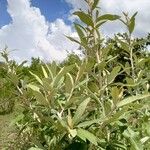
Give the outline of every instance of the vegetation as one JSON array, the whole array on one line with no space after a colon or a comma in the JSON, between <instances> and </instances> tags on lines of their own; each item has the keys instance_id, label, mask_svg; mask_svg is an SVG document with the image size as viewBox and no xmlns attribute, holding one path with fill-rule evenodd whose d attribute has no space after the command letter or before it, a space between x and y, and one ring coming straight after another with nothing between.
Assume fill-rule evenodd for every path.
<instances>
[{"instance_id":1,"label":"vegetation","mask_svg":"<svg viewBox=\"0 0 150 150\"><path fill-rule=\"evenodd\" d=\"M98 6L99 0L91 1L86 0L89 10L85 12L81 10L73 13L79 18L81 22L73 24L80 38L76 39L66 36L73 42L77 42L84 55L84 59L79 59L79 57L73 54L66 60L60 64L54 62L46 64L38 59L32 59L31 66L24 67L24 62L20 65L8 59L7 50L1 53L5 61L2 72L1 79L3 86L6 84L5 88L6 94L1 93L0 97L4 100L10 98L16 97L12 104L19 103L20 107L19 114L13 122L14 122L19 131L18 135L13 145L14 149L27 150L115 150L148 150L150 146L150 94L150 54L145 48L150 44L149 35L145 38L135 39L131 36L134 30L136 13L129 17L125 12L122 17L112 14L108 14L100 15ZM127 33L121 34L117 34L111 39L104 39L101 35L100 30L101 26L110 21L120 21L127 27Z\"/></svg>"}]
</instances>

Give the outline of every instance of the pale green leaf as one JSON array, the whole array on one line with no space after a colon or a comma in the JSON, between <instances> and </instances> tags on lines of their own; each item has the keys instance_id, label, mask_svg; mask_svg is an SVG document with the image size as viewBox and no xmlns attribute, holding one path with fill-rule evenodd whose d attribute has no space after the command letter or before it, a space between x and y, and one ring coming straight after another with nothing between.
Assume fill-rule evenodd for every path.
<instances>
[{"instance_id":1,"label":"pale green leaf","mask_svg":"<svg viewBox=\"0 0 150 150\"><path fill-rule=\"evenodd\" d=\"M86 141L86 139L95 145L97 145L97 142L98 140L96 136L90 132L86 130L79 128L77 131L77 136L81 138L82 140Z\"/></svg>"},{"instance_id":2,"label":"pale green leaf","mask_svg":"<svg viewBox=\"0 0 150 150\"><path fill-rule=\"evenodd\" d=\"M99 4L99 0L94 0L94 2L92 6L92 10L94 10L97 6Z\"/></svg>"},{"instance_id":3,"label":"pale green leaf","mask_svg":"<svg viewBox=\"0 0 150 150\"><path fill-rule=\"evenodd\" d=\"M87 14L81 11L77 11L74 13L73 14L78 16L82 22L84 22L86 25L91 26L92 26L93 28L94 24L92 20L91 16L90 16Z\"/></svg>"},{"instance_id":4,"label":"pale green leaf","mask_svg":"<svg viewBox=\"0 0 150 150\"><path fill-rule=\"evenodd\" d=\"M129 97L124 99L117 104L117 107L121 107L136 101L138 100L145 99L150 97L150 94L143 94L145 95L141 95L131 96Z\"/></svg>"},{"instance_id":5,"label":"pale green leaf","mask_svg":"<svg viewBox=\"0 0 150 150\"><path fill-rule=\"evenodd\" d=\"M104 14L106 15L103 15L97 18L96 22L107 20L112 21L116 20L120 18L120 16L116 15L108 14Z\"/></svg>"},{"instance_id":6,"label":"pale green leaf","mask_svg":"<svg viewBox=\"0 0 150 150\"><path fill-rule=\"evenodd\" d=\"M113 68L112 72L111 72L109 76L108 74L108 78L107 81L108 79L108 84L111 84L114 80L118 74L121 68L122 67L118 66L114 68Z\"/></svg>"},{"instance_id":7,"label":"pale green leaf","mask_svg":"<svg viewBox=\"0 0 150 150\"><path fill-rule=\"evenodd\" d=\"M37 86L32 84L28 84L27 87L33 90L34 91L35 91L39 92L40 88Z\"/></svg>"},{"instance_id":8,"label":"pale green leaf","mask_svg":"<svg viewBox=\"0 0 150 150\"><path fill-rule=\"evenodd\" d=\"M41 66L43 74L45 78L48 78L48 76L47 72L43 66Z\"/></svg>"},{"instance_id":9,"label":"pale green leaf","mask_svg":"<svg viewBox=\"0 0 150 150\"><path fill-rule=\"evenodd\" d=\"M43 83L41 79L39 78L41 77L39 77L35 74L29 71L32 76L34 76L37 81L42 85L43 85Z\"/></svg>"},{"instance_id":10,"label":"pale green leaf","mask_svg":"<svg viewBox=\"0 0 150 150\"><path fill-rule=\"evenodd\" d=\"M65 83L65 88L67 93L69 93L73 90L74 86L74 80L71 74L69 73L66 74Z\"/></svg>"},{"instance_id":11,"label":"pale green leaf","mask_svg":"<svg viewBox=\"0 0 150 150\"><path fill-rule=\"evenodd\" d=\"M81 119L83 114L84 114L86 108L90 100L88 97L87 99L82 102L78 107L73 118L73 123L74 125L78 124L78 121L79 123Z\"/></svg>"},{"instance_id":12,"label":"pale green leaf","mask_svg":"<svg viewBox=\"0 0 150 150\"><path fill-rule=\"evenodd\" d=\"M137 14L137 12L131 17L130 22L128 26L130 34L134 31L135 25L135 17Z\"/></svg>"}]
</instances>

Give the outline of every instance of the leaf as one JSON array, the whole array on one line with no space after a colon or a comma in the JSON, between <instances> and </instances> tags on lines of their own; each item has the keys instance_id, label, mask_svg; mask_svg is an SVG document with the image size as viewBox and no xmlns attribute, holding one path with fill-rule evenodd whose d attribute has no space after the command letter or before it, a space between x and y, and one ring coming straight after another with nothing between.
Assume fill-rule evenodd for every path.
<instances>
[{"instance_id":1,"label":"leaf","mask_svg":"<svg viewBox=\"0 0 150 150\"><path fill-rule=\"evenodd\" d=\"M137 134L136 136L136 132L135 132L130 128L128 126L128 129L124 131L123 136L128 139L131 144L132 148L130 149L139 150L143 150L143 146L141 142L138 140L136 138Z\"/></svg>"},{"instance_id":2,"label":"leaf","mask_svg":"<svg viewBox=\"0 0 150 150\"><path fill-rule=\"evenodd\" d=\"M80 79L84 73L84 72L86 69L87 64L86 61L83 61L83 62L79 68L79 70L76 77L76 82L75 80L76 84Z\"/></svg>"},{"instance_id":3,"label":"leaf","mask_svg":"<svg viewBox=\"0 0 150 150\"><path fill-rule=\"evenodd\" d=\"M150 94L143 94L145 95L141 95L131 96L127 98L126 98L118 103L117 106L117 107L121 107L136 101L139 100L144 99L150 97Z\"/></svg>"},{"instance_id":4,"label":"leaf","mask_svg":"<svg viewBox=\"0 0 150 150\"><path fill-rule=\"evenodd\" d=\"M37 81L42 85L43 85L43 83L41 79L35 74L30 71L29 71L32 76L34 76Z\"/></svg>"},{"instance_id":5,"label":"leaf","mask_svg":"<svg viewBox=\"0 0 150 150\"><path fill-rule=\"evenodd\" d=\"M97 6L99 2L99 0L94 0L94 2L92 6L92 10L94 10Z\"/></svg>"},{"instance_id":6,"label":"leaf","mask_svg":"<svg viewBox=\"0 0 150 150\"><path fill-rule=\"evenodd\" d=\"M77 131L77 136L79 137L84 141L86 141L86 138L88 140L95 145L97 145L97 142L98 140L96 136L90 132L86 130L79 128Z\"/></svg>"},{"instance_id":7,"label":"leaf","mask_svg":"<svg viewBox=\"0 0 150 150\"><path fill-rule=\"evenodd\" d=\"M33 91L33 95L34 94L37 101L41 104L46 106L48 103L47 99L44 97L42 93L37 91Z\"/></svg>"},{"instance_id":8,"label":"leaf","mask_svg":"<svg viewBox=\"0 0 150 150\"><path fill-rule=\"evenodd\" d=\"M45 78L48 78L48 75L44 67L42 66L41 66L43 74Z\"/></svg>"},{"instance_id":9,"label":"leaf","mask_svg":"<svg viewBox=\"0 0 150 150\"><path fill-rule=\"evenodd\" d=\"M109 76L108 74L108 79L107 80L108 84L111 84L114 80L116 76L117 76L119 71L120 71L121 67L120 66L116 66L118 67L113 68L112 72L111 72Z\"/></svg>"},{"instance_id":10,"label":"leaf","mask_svg":"<svg viewBox=\"0 0 150 150\"><path fill-rule=\"evenodd\" d=\"M50 78L53 79L53 77L54 79L53 74L49 66L45 63L45 65L49 73Z\"/></svg>"},{"instance_id":11,"label":"leaf","mask_svg":"<svg viewBox=\"0 0 150 150\"><path fill-rule=\"evenodd\" d=\"M73 42L74 42L80 45L80 42L76 40L76 39L72 37L66 36L67 38Z\"/></svg>"},{"instance_id":12,"label":"leaf","mask_svg":"<svg viewBox=\"0 0 150 150\"><path fill-rule=\"evenodd\" d=\"M90 90L91 91L94 93L96 92L97 94L99 90L99 88L96 82L88 82L88 87Z\"/></svg>"},{"instance_id":13,"label":"leaf","mask_svg":"<svg viewBox=\"0 0 150 150\"><path fill-rule=\"evenodd\" d=\"M67 93L70 93L74 87L74 82L73 78L70 73L68 73L66 74L65 83L65 88Z\"/></svg>"},{"instance_id":14,"label":"leaf","mask_svg":"<svg viewBox=\"0 0 150 150\"><path fill-rule=\"evenodd\" d=\"M69 132L70 134L73 138L76 137L77 134L77 130L75 129L69 129Z\"/></svg>"},{"instance_id":15,"label":"leaf","mask_svg":"<svg viewBox=\"0 0 150 150\"><path fill-rule=\"evenodd\" d=\"M34 91L35 91L39 92L40 90L41 89L37 86L32 84L28 84L27 87L33 90Z\"/></svg>"},{"instance_id":16,"label":"leaf","mask_svg":"<svg viewBox=\"0 0 150 150\"><path fill-rule=\"evenodd\" d=\"M57 87L62 78L62 76L63 78L65 74L73 69L74 65L69 65L71 66L64 67L59 71L57 75L54 79L53 82L53 86L56 87Z\"/></svg>"},{"instance_id":17,"label":"leaf","mask_svg":"<svg viewBox=\"0 0 150 150\"><path fill-rule=\"evenodd\" d=\"M113 87L111 89L111 95L113 99L113 103L116 105L118 101L119 101L123 94L123 89L122 88L118 88L117 86Z\"/></svg>"},{"instance_id":18,"label":"leaf","mask_svg":"<svg viewBox=\"0 0 150 150\"><path fill-rule=\"evenodd\" d=\"M27 150L42 150L44 149L33 147L32 147Z\"/></svg>"},{"instance_id":19,"label":"leaf","mask_svg":"<svg viewBox=\"0 0 150 150\"><path fill-rule=\"evenodd\" d=\"M74 25L79 37L81 41L81 42L86 43L86 38L84 34L84 33L80 27L81 26L75 23Z\"/></svg>"},{"instance_id":20,"label":"leaf","mask_svg":"<svg viewBox=\"0 0 150 150\"><path fill-rule=\"evenodd\" d=\"M96 21L97 22L107 20L112 21L116 20L120 18L120 16L116 15L108 14L104 14L106 15L103 15L97 18Z\"/></svg>"},{"instance_id":21,"label":"leaf","mask_svg":"<svg viewBox=\"0 0 150 150\"><path fill-rule=\"evenodd\" d=\"M91 16L90 16L87 14L81 11L77 11L74 13L73 14L78 16L82 22L84 22L86 25L91 26L92 26L93 28L94 24L92 20Z\"/></svg>"},{"instance_id":22,"label":"leaf","mask_svg":"<svg viewBox=\"0 0 150 150\"><path fill-rule=\"evenodd\" d=\"M115 86L116 87L112 87L111 90L111 95L114 100L118 99L119 93L119 89Z\"/></svg>"},{"instance_id":23,"label":"leaf","mask_svg":"<svg viewBox=\"0 0 150 150\"><path fill-rule=\"evenodd\" d=\"M135 17L137 14L137 12L131 17L130 22L128 26L130 34L134 31L135 23Z\"/></svg>"},{"instance_id":24,"label":"leaf","mask_svg":"<svg viewBox=\"0 0 150 150\"><path fill-rule=\"evenodd\" d=\"M95 28L98 28L102 25L108 21L101 21L103 22L98 22L100 23L96 24Z\"/></svg>"},{"instance_id":25,"label":"leaf","mask_svg":"<svg viewBox=\"0 0 150 150\"><path fill-rule=\"evenodd\" d=\"M89 103L90 99L88 98L82 102L78 107L73 118L73 124L75 125L80 121L82 116L84 113L88 103Z\"/></svg>"},{"instance_id":26,"label":"leaf","mask_svg":"<svg viewBox=\"0 0 150 150\"><path fill-rule=\"evenodd\" d=\"M77 125L77 127L84 127L91 126L93 124L102 122L102 120L100 119L94 119L92 120L83 122Z\"/></svg>"}]
</instances>

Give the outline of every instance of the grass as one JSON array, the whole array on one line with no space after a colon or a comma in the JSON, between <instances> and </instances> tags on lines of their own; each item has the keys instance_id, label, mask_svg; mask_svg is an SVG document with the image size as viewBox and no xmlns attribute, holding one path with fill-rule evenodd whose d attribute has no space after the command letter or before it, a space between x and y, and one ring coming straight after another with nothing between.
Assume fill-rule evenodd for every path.
<instances>
[{"instance_id":1,"label":"grass","mask_svg":"<svg viewBox=\"0 0 150 150\"><path fill-rule=\"evenodd\" d=\"M0 115L0 127L1 125L0 134L0 150L13 150L13 148L11 148L11 144L15 139L15 138L17 135L17 130L15 125L13 124L12 123L12 122L20 111L19 109L15 109L15 108L19 108L18 107L17 105L14 109L14 110L12 113L3 115Z\"/></svg>"}]
</instances>

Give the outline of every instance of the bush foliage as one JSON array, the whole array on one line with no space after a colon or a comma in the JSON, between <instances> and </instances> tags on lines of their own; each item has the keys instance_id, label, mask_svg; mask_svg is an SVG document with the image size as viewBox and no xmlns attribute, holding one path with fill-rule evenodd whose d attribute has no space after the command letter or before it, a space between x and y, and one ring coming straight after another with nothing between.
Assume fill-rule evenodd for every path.
<instances>
[{"instance_id":1,"label":"bush foliage","mask_svg":"<svg viewBox=\"0 0 150 150\"><path fill-rule=\"evenodd\" d=\"M79 23L74 23L75 30L78 34L79 38L67 37L72 41L78 43L85 57L81 60L78 56L72 54L69 59L60 64L54 62L46 64L37 59L33 59L31 67L23 67L23 64L19 65L10 62L5 55L6 64L7 78L13 85L15 91L15 95L23 108L22 112L16 119L16 124L20 130L19 138L24 139L17 142L16 146L18 149L41 150L148 150L150 146L150 111L149 107L150 103L150 56L149 52L145 50L147 45L149 45L149 35L147 38L135 39L131 36L134 30L136 13L129 17L125 12L122 17L112 14L108 14L100 15L98 6L99 0L91 1L87 0L88 12L80 10L73 13L80 19ZM117 34L111 39L105 39L101 36L100 29L102 25L112 21L120 21L127 27L127 33L121 34Z\"/></svg>"}]
</instances>

